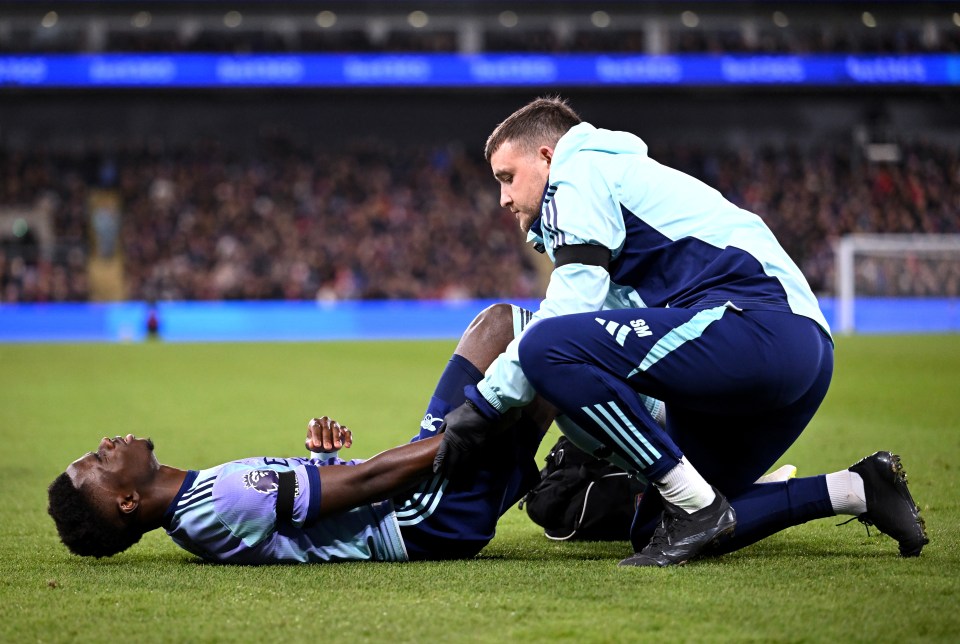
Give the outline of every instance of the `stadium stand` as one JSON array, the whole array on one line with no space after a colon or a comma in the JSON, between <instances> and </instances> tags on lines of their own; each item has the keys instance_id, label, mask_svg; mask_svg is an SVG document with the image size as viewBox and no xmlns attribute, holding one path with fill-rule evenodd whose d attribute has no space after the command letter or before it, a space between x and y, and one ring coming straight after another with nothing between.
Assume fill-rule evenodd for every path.
<instances>
[{"instance_id":1,"label":"stadium stand","mask_svg":"<svg viewBox=\"0 0 960 644\"><path fill-rule=\"evenodd\" d=\"M57 246L49 258L13 252L9 243L0 263L0 290L5 301L85 300L87 296L82 268L91 244L86 201L90 189L110 189L118 194L124 214L120 238L130 298L146 300L285 299L441 299L537 296L537 272L523 248L511 216L496 204L496 189L481 158L454 145L413 149L384 142L355 145L339 152L299 147L286 140L263 141L255 154L240 157L210 143L157 153L145 148L77 158L71 154L39 151L0 157L0 205L28 204L52 198ZM818 291L829 291L833 285L833 241L849 232L959 233L960 154L956 148L921 142L902 146L899 163L870 163L845 146L782 149L745 147L715 151L686 147L653 148L651 156L708 181L734 202L763 216ZM958 279L928 277L932 291L957 294ZM896 293L896 280L888 280L887 295ZM484 233L489 222L497 222L494 235Z\"/></svg>"},{"instance_id":2,"label":"stadium stand","mask_svg":"<svg viewBox=\"0 0 960 644\"><path fill-rule=\"evenodd\" d=\"M242 13L224 3L195 4L187 10L177 3L152 3L145 8L121 2L81 3L51 11L37 3L14 3L0 18L0 53L78 52L209 52L234 53L295 52L502 52L741 53L940 53L960 51L960 14L949 3L893 1L869 7L856 3L629 3L592 4L587 2L554 8L551 3L519 2L509 10L496 3L455 3L414 4L401 2L380 8L373 17L366 3L341 3L318 13L303 4L243 2Z\"/></svg>"},{"instance_id":3,"label":"stadium stand","mask_svg":"<svg viewBox=\"0 0 960 644\"><path fill-rule=\"evenodd\" d=\"M398 141L321 145L292 136L253 136L237 150L214 142L235 138L236 121L188 145L181 140L103 142L104 124L74 127L69 141L52 145L65 128L49 115L34 117L33 128L54 132L38 142L0 126L0 220L20 223L0 238L0 302L85 301L98 298L89 281L90 258L116 243L123 268L123 297L140 300L441 298L532 297L541 292L535 262L519 242L514 221L496 204L496 189L478 153L463 151L463 138L411 147ZM590 2L563 4L520 1L508 10L498 3L391 3L372 16L364 3L335 2L321 12L306 3L245 2L239 11L221 3L57 3L44 8L33 2L12 2L0 16L0 54L107 52L357 52L743 53L762 54L873 53L896 54L960 52L960 13L939 2L884 2L866 12L860 3L612 3L605 10ZM652 156L715 185L731 200L763 216L820 293L833 288L833 241L849 232L951 233L960 229L960 156L953 117L953 138L934 139L912 132L884 132L879 141L897 152L892 158L873 158L845 132L843 140L794 132L775 143L721 135L692 144L671 113L692 94L664 104L661 122L643 125L669 132L670 145L653 145ZM930 292L957 294L957 277L917 265ZM120 208L115 231L108 212L97 220L90 212L95 194ZM390 94L398 110L419 116L417 100ZM161 111L129 107L122 98L115 109L143 112L128 119L146 122ZM876 279L875 294L897 294L897 278ZM795 101L817 111L816 89ZM475 242L491 220L498 225L482 246ZM765 108L757 106L740 120L754 120ZM911 119L917 123L931 120L918 108ZM182 119L183 130L204 128ZM940 104L937 114L957 113Z\"/></svg>"}]
</instances>

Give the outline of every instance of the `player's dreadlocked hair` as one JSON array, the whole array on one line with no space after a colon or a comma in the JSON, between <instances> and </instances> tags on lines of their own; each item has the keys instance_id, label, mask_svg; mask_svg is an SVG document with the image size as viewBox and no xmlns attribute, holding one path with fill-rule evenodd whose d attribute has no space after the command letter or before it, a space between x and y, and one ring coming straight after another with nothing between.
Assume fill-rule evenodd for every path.
<instances>
[{"instance_id":1,"label":"player's dreadlocked hair","mask_svg":"<svg viewBox=\"0 0 960 644\"><path fill-rule=\"evenodd\" d=\"M143 533L134 525L116 527L108 523L80 490L75 487L65 471L57 477L48 488L48 512L55 522L61 540L74 554L99 558L113 555L125 550L139 541Z\"/></svg>"},{"instance_id":2,"label":"player's dreadlocked hair","mask_svg":"<svg viewBox=\"0 0 960 644\"><path fill-rule=\"evenodd\" d=\"M542 145L555 146L558 140L570 129L581 122L579 115L559 96L538 98L516 111L497 126L487 140L484 151L485 159L489 162L492 155L507 141L514 142L527 151L533 151Z\"/></svg>"}]
</instances>

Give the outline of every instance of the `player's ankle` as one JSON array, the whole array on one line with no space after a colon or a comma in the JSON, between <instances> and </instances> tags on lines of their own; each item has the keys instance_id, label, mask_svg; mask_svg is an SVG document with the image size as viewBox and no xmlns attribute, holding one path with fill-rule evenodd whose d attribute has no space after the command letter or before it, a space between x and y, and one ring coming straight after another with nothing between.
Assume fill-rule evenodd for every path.
<instances>
[{"instance_id":1,"label":"player's ankle","mask_svg":"<svg viewBox=\"0 0 960 644\"><path fill-rule=\"evenodd\" d=\"M846 470L825 474L828 491L833 509L836 514L859 516L867 511L863 479L857 473Z\"/></svg>"},{"instance_id":2,"label":"player's ankle","mask_svg":"<svg viewBox=\"0 0 960 644\"><path fill-rule=\"evenodd\" d=\"M678 464L660 479L654 482L663 499L667 502L682 509L688 513L692 513L707 507L715 500L716 496L714 489L683 456Z\"/></svg>"}]
</instances>

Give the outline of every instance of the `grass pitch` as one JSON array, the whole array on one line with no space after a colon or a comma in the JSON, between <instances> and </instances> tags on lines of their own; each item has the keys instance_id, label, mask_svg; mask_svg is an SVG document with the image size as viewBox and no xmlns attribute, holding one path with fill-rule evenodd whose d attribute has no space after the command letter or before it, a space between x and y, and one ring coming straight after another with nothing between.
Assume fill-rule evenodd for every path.
<instances>
[{"instance_id":1,"label":"grass pitch","mask_svg":"<svg viewBox=\"0 0 960 644\"><path fill-rule=\"evenodd\" d=\"M846 337L838 341L836 377L827 401L808 430L782 461L798 464L801 476L843 468L879 448L901 453L932 541L919 559L899 559L894 541L853 523L842 528L824 520L793 528L730 556L666 570L617 569L616 562L630 552L627 543L560 544L547 541L522 512L513 509L503 519L496 540L474 561L438 563L233 567L204 565L156 531L131 550L109 560L89 561L72 556L59 543L45 509L47 484L73 459L94 447L101 436L130 433L153 436L160 461L193 469L249 455L300 455L307 419L328 413L354 429L355 445L344 454L363 458L408 439L416 430L430 392L453 346L453 342L189 345L0 345L0 641L241 641L265 638L277 642L341 639L352 641L694 641L957 640L960 636L960 336Z\"/></svg>"}]
</instances>

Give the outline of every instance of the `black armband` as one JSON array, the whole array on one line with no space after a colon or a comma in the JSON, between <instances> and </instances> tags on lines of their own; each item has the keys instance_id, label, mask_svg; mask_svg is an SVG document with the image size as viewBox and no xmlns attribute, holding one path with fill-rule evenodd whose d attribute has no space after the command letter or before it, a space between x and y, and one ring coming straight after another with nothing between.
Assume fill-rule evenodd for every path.
<instances>
[{"instance_id":1,"label":"black armband","mask_svg":"<svg viewBox=\"0 0 960 644\"><path fill-rule=\"evenodd\" d=\"M297 484L295 472L291 470L278 472L278 486L276 504L277 525L288 523L292 521Z\"/></svg>"},{"instance_id":2,"label":"black armband","mask_svg":"<svg viewBox=\"0 0 960 644\"><path fill-rule=\"evenodd\" d=\"M578 244L576 245L567 245L557 248L555 255L555 266L558 267L569 264L577 263L587 265L592 265L599 266L608 271L611 257L611 251L607 248L603 246L592 244Z\"/></svg>"}]
</instances>

